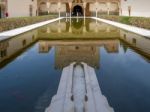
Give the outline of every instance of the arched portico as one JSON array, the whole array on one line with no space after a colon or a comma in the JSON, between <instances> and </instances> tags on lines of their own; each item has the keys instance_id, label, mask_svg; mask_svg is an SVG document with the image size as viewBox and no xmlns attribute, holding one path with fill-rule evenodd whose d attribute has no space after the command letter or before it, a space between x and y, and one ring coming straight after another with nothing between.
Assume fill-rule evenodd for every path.
<instances>
[{"instance_id":1,"label":"arched portico","mask_svg":"<svg viewBox=\"0 0 150 112\"><path fill-rule=\"evenodd\" d=\"M47 2L43 2L39 3L39 7L38 5L39 8L38 9L39 15L43 15L48 14L46 3Z\"/></svg>"},{"instance_id":2,"label":"arched portico","mask_svg":"<svg viewBox=\"0 0 150 112\"><path fill-rule=\"evenodd\" d=\"M55 13L61 15L70 17L73 16L78 16L76 15L81 16L89 16L97 14L108 14L108 15L110 14L115 15L113 14L118 14L118 11L119 7L118 9L119 4L118 6L119 1L118 0L114 0L103 2L99 2L101 1L97 0L97 2L93 1L79 0L60 0L62 1L58 0L38 0L38 4L39 12L46 14Z\"/></svg>"}]
</instances>

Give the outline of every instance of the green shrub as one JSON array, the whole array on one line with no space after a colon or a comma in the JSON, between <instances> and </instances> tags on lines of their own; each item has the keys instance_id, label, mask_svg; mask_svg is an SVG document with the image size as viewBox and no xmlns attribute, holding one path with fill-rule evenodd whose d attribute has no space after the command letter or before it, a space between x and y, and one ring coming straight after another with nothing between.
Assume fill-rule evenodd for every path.
<instances>
[{"instance_id":1,"label":"green shrub","mask_svg":"<svg viewBox=\"0 0 150 112\"><path fill-rule=\"evenodd\" d=\"M24 17L12 18L4 19L0 19L0 32L13 29L16 28L22 27L28 25L33 24L39 22L45 21L50 19L58 17L55 15L49 15L47 16L43 16L29 17Z\"/></svg>"},{"instance_id":2,"label":"green shrub","mask_svg":"<svg viewBox=\"0 0 150 112\"><path fill-rule=\"evenodd\" d=\"M119 22L126 24L130 24L130 20L129 22L130 18L131 17L123 16L125 17L122 16L120 17L119 18Z\"/></svg>"},{"instance_id":3,"label":"green shrub","mask_svg":"<svg viewBox=\"0 0 150 112\"><path fill-rule=\"evenodd\" d=\"M135 26L147 29L150 29L150 18L144 18L136 17L138 18L133 17L131 18L130 19L130 24Z\"/></svg>"},{"instance_id":4,"label":"green shrub","mask_svg":"<svg viewBox=\"0 0 150 112\"><path fill-rule=\"evenodd\" d=\"M104 16L99 16L100 18L107 19L113 21L114 21L126 24L135 26L147 29L150 29L150 18L142 17L136 17L122 16L114 16L110 15L112 16L104 15L106 16L102 15Z\"/></svg>"}]
</instances>

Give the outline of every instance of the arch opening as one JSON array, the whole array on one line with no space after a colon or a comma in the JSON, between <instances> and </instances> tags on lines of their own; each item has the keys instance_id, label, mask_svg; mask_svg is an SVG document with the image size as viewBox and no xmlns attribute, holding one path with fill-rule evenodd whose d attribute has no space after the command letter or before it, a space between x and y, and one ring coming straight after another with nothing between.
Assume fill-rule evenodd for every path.
<instances>
[{"instance_id":1,"label":"arch opening","mask_svg":"<svg viewBox=\"0 0 150 112\"><path fill-rule=\"evenodd\" d=\"M78 16L76 15L80 16L83 16L83 10L81 6L77 5L75 6L74 6L72 14L74 16Z\"/></svg>"}]
</instances>

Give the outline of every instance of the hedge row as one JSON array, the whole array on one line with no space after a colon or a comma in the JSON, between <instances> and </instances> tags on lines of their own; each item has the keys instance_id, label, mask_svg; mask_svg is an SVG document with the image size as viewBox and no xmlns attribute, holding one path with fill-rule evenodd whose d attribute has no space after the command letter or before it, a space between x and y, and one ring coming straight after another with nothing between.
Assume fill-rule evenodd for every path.
<instances>
[{"instance_id":1,"label":"hedge row","mask_svg":"<svg viewBox=\"0 0 150 112\"><path fill-rule=\"evenodd\" d=\"M145 17L135 17L121 16L99 16L99 17L113 21L114 21L126 24L139 27L147 29L150 29L150 18L145 18L147 17L143 18Z\"/></svg>"},{"instance_id":2,"label":"hedge row","mask_svg":"<svg viewBox=\"0 0 150 112\"><path fill-rule=\"evenodd\" d=\"M58 17L55 15L49 15L47 16L43 16L29 17L25 17L11 18L5 19L7 18L3 19L0 19L0 32L13 29L21 27L32 24L39 22L45 21L50 19Z\"/></svg>"}]
</instances>

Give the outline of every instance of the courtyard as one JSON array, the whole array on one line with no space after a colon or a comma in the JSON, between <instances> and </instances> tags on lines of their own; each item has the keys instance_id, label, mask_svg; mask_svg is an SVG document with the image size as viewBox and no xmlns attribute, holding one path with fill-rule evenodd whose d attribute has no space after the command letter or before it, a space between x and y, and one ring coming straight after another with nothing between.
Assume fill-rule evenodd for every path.
<instances>
[{"instance_id":1,"label":"courtyard","mask_svg":"<svg viewBox=\"0 0 150 112\"><path fill-rule=\"evenodd\" d=\"M1 0L0 3L0 59L0 112L150 112L150 80L150 26L150 17L149 13L150 9L145 5L142 14L140 9L141 1L135 2L120 0L85 0L87 1L77 0L69 1L63 0L59 1L47 0L30 0L24 1L14 0L13 2L8 0ZM19 5L14 9L14 3ZM145 0L147 4L150 2Z\"/></svg>"}]
</instances>

